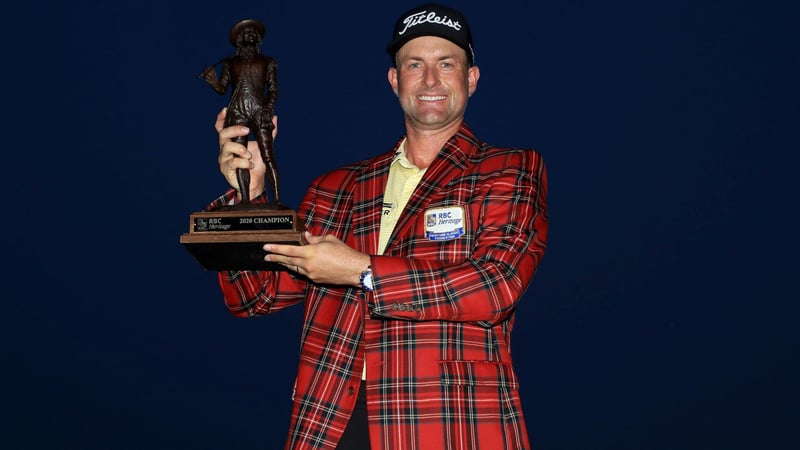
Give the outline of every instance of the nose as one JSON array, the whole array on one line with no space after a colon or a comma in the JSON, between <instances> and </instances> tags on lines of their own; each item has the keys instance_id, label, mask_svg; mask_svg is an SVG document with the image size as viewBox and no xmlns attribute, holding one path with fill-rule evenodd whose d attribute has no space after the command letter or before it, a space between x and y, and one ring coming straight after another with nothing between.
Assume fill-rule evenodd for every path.
<instances>
[{"instance_id":1,"label":"nose","mask_svg":"<svg viewBox=\"0 0 800 450\"><path fill-rule=\"evenodd\" d=\"M423 82L426 87L433 87L437 85L439 81L438 71L437 71L436 67L427 66L425 70L423 78Z\"/></svg>"}]
</instances>

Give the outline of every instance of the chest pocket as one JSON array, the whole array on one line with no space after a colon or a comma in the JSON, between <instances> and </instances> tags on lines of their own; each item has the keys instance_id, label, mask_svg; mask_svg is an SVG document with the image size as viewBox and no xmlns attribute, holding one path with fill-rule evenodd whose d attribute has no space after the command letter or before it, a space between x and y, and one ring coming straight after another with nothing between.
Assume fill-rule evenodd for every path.
<instances>
[{"instance_id":1,"label":"chest pocket","mask_svg":"<svg viewBox=\"0 0 800 450\"><path fill-rule=\"evenodd\" d=\"M467 206L432 206L415 215L405 232L397 233L394 240L390 245L392 255L401 256L407 256L412 255L416 258L453 262L463 261L471 256L474 250L475 236L474 231L477 225L471 219L473 215Z\"/></svg>"}]
</instances>

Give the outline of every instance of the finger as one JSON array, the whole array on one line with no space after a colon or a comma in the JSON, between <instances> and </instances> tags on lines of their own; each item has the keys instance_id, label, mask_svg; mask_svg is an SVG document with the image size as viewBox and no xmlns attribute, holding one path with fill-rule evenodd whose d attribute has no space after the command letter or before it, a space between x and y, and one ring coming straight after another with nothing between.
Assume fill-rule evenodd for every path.
<instances>
[{"instance_id":1,"label":"finger","mask_svg":"<svg viewBox=\"0 0 800 450\"><path fill-rule=\"evenodd\" d=\"M245 169L250 170L254 168L254 165L252 161L246 157L238 157L236 153L241 150L235 147L241 147L234 143L230 143L229 149L221 151L218 156L218 163L222 174L232 183L237 169Z\"/></svg>"},{"instance_id":2,"label":"finger","mask_svg":"<svg viewBox=\"0 0 800 450\"><path fill-rule=\"evenodd\" d=\"M221 157L226 159L231 158L239 158L248 160L252 158L252 154L247 147L238 143L231 141L226 141L222 146L220 150Z\"/></svg>"},{"instance_id":3,"label":"finger","mask_svg":"<svg viewBox=\"0 0 800 450\"><path fill-rule=\"evenodd\" d=\"M316 236L312 235L312 233L308 231L304 231L304 237L307 243L310 244L316 244L322 241L323 240L323 236Z\"/></svg>"},{"instance_id":4,"label":"finger","mask_svg":"<svg viewBox=\"0 0 800 450\"><path fill-rule=\"evenodd\" d=\"M227 107L225 107L217 114L216 119L214 126L215 129L218 133L221 132L224 126L224 123L227 111Z\"/></svg>"},{"instance_id":5,"label":"finger","mask_svg":"<svg viewBox=\"0 0 800 450\"><path fill-rule=\"evenodd\" d=\"M237 137L246 136L249 134L249 128L245 126L241 125L235 125L224 128L219 131L220 145L223 145L225 141L231 140Z\"/></svg>"},{"instance_id":6,"label":"finger","mask_svg":"<svg viewBox=\"0 0 800 450\"><path fill-rule=\"evenodd\" d=\"M246 156L244 156L252 160L254 155L257 155L259 160L261 159L260 156L261 155L259 147L257 142L250 140L252 141L248 141L247 146L246 148L248 152Z\"/></svg>"},{"instance_id":7,"label":"finger","mask_svg":"<svg viewBox=\"0 0 800 450\"><path fill-rule=\"evenodd\" d=\"M265 244L262 248L266 253L276 256L271 261L278 262L287 262L291 264L296 264L294 260L290 261L290 258L295 258L302 259L303 255L301 246L282 244Z\"/></svg>"},{"instance_id":8,"label":"finger","mask_svg":"<svg viewBox=\"0 0 800 450\"><path fill-rule=\"evenodd\" d=\"M244 158L232 158L224 160L220 163L222 172L224 173L227 171L234 171L237 169L245 169L250 170L254 168L254 164L248 160Z\"/></svg>"},{"instance_id":9,"label":"finger","mask_svg":"<svg viewBox=\"0 0 800 450\"><path fill-rule=\"evenodd\" d=\"M299 273L303 270L297 262L299 262L291 258L271 253L267 253L264 257L264 261L279 264L288 269Z\"/></svg>"},{"instance_id":10,"label":"finger","mask_svg":"<svg viewBox=\"0 0 800 450\"><path fill-rule=\"evenodd\" d=\"M293 271L298 274L302 274L302 270L304 270L299 266L294 264L288 263L280 263L289 270Z\"/></svg>"},{"instance_id":11,"label":"finger","mask_svg":"<svg viewBox=\"0 0 800 450\"><path fill-rule=\"evenodd\" d=\"M218 163L223 171L227 170L231 170L239 168L246 169L251 169L255 166L251 160L252 156L243 146L229 141L223 148L218 155Z\"/></svg>"}]
</instances>

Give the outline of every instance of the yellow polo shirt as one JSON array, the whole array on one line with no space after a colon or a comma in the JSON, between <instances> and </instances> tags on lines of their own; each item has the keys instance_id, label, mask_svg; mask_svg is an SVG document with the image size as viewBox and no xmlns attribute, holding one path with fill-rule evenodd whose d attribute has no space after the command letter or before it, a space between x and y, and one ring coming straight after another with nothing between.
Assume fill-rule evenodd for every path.
<instances>
[{"instance_id":1,"label":"yellow polo shirt","mask_svg":"<svg viewBox=\"0 0 800 450\"><path fill-rule=\"evenodd\" d=\"M405 151L405 140L400 146L390 168L384 195L379 244L379 254L383 254L388 243L389 238L398 220L411 195L427 169L419 169L407 159Z\"/></svg>"},{"instance_id":2,"label":"yellow polo shirt","mask_svg":"<svg viewBox=\"0 0 800 450\"><path fill-rule=\"evenodd\" d=\"M378 252L383 255L389 239L399 218L411 195L427 169L419 169L407 159L405 152L405 139L401 144L391 165L385 190L382 211ZM362 373L362 380L366 380L366 363Z\"/></svg>"}]
</instances>

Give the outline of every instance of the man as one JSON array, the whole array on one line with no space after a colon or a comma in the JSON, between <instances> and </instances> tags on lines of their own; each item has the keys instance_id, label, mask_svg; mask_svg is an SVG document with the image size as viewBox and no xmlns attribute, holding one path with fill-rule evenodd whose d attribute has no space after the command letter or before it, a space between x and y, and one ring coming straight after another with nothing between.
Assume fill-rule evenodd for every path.
<instances>
[{"instance_id":1,"label":"man","mask_svg":"<svg viewBox=\"0 0 800 450\"><path fill-rule=\"evenodd\" d=\"M274 109L278 94L277 75L277 65L274 59L261 53L259 48L263 40L265 29L262 23L253 19L246 19L235 24L230 33L230 41L237 49L234 55L224 59L220 77L217 78L215 66L206 67L202 75L205 81L219 94L224 94L229 84L233 85L231 98L227 110L225 126L242 125L250 127L254 132L261 156L268 168L266 172L272 191L272 205L281 208L278 171L273 154ZM244 188L250 185L250 171L242 169L237 172L237 184L242 196L242 203L250 203L249 190ZM247 135L234 137L235 142L243 145L247 143Z\"/></svg>"},{"instance_id":2,"label":"man","mask_svg":"<svg viewBox=\"0 0 800 450\"><path fill-rule=\"evenodd\" d=\"M393 150L320 176L308 190L298 210L308 229L306 246L265 244L266 260L284 265L287 272L247 271L220 272L219 279L227 308L238 317L269 314L305 300L301 349L287 449L530 449L512 358L510 338L517 305L544 253L547 230L545 169L540 155L533 150L495 148L478 140L463 122L468 98L475 92L480 73L474 62L471 33L462 13L433 3L412 10L399 17L388 51L395 65L388 70L388 80L404 111L406 133ZM255 152L231 141L246 132L238 127L223 127L224 111L215 122L220 135L220 168L234 188L236 168L264 169ZM236 192L232 189L211 206L235 203ZM264 187L254 182L250 192L259 196Z\"/></svg>"}]
</instances>

